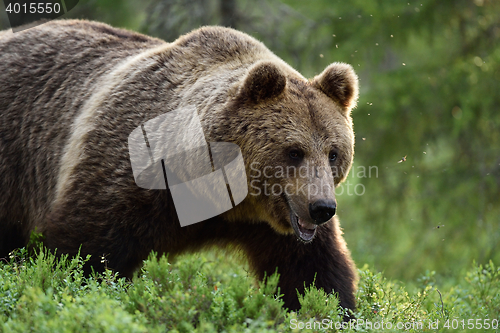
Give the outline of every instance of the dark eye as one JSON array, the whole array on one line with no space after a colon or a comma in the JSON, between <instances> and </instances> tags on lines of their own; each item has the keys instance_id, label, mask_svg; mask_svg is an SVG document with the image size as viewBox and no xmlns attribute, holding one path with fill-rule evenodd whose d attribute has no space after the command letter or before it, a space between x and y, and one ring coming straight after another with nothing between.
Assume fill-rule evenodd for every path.
<instances>
[{"instance_id":1,"label":"dark eye","mask_svg":"<svg viewBox=\"0 0 500 333\"><path fill-rule=\"evenodd\" d=\"M289 151L289 157L294 160L299 160L303 158L303 152L301 150L297 149L293 149Z\"/></svg>"},{"instance_id":2,"label":"dark eye","mask_svg":"<svg viewBox=\"0 0 500 333\"><path fill-rule=\"evenodd\" d=\"M336 161L337 157L337 153L335 151L331 151L329 154L329 158L330 162L332 162Z\"/></svg>"}]
</instances>

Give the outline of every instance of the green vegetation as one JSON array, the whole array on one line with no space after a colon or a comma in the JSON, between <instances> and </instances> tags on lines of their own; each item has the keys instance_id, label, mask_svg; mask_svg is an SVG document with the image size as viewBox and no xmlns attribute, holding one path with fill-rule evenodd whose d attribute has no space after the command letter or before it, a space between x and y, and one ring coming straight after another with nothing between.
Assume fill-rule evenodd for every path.
<instances>
[{"instance_id":1,"label":"green vegetation","mask_svg":"<svg viewBox=\"0 0 500 333\"><path fill-rule=\"evenodd\" d=\"M265 283L257 283L236 260L221 260L215 252L205 252L194 255L184 255L171 264L163 257L157 260L153 254L132 282L117 278L111 271L85 278L81 269L86 259L64 257L57 259L45 250L29 258L25 249L12 252L9 262L0 262L0 332L191 332L334 332L342 325L342 316L336 297L311 287L301 299L302 309L297 313L284 311L280 298L276 296L277 275L270 276ZM496 327L500 318L500 268L491 263L472 267L456 287L440 291L431 272L417 280L418 286L410 290L404 284L387 281L380 272L376 274L366 267L360 270L360 283L358 293L357 332L370 331L370 322L374 330L383 323L388 332L399 331L397 325L405 325L409 332L430 331L446 331L445 324L461 326L463 322L481 333L478 324ZM346 324L345 332L354 332L355 323Z\"/></svg>"}]
</instances>

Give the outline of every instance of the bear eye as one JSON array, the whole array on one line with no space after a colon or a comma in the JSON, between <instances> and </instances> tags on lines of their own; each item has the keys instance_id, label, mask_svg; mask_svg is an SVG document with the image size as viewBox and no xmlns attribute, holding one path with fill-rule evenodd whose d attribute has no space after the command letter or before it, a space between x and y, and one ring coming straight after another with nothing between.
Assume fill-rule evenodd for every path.
<instances>
[{"instance_id":1,"label":"bear eye","mask_svg":"<svg viewBox=\"0 0 500 333\"><path fill-rule=\"evenodd\" d=\"M329 154L329 161L332 162L336 161L337 159L337 153L335 151L331 151Z\"/></svg>"},{"instance_id":2,"label":"bear eye","mask_svg":"<svg viewBox=\"0 0 500 333\"><path fill-rule=\"evenodd\" d=\"M303 153L300 149L293 149L289 151L289 157L293 160L298 160L302 159L304 154Z\"/></svg>"}]
</instances>

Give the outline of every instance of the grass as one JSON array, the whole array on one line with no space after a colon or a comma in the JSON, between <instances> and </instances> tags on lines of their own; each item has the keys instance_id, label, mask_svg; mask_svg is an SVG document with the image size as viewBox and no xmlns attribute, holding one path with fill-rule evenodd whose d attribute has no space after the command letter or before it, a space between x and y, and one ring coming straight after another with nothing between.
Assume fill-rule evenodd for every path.
<instances>
[{"instance_id":1,"label":"grass","mask_svg":"<svg viewBox=\"0 0 500 333\"><path fill-rule=\"evenodd\" d=\"M337 307L337 298L311 286L301 299L302 309L298 312L288 312L283 309L281 300L276 295L277 276L273 275L259 284L238 260L221 259L215 251L182 256L170 263L164 256L158 259L152 254L132 282L117 278L111 271L89 277L83 276L82 267L87 258L56 258L45 250L40 250L36 255L28 256L25 248L12 252L9 259L0 263L0 332L228 332L335 332L342 326L342 310ZM433 278L433 272L426 272L411 288L400 282L391 281L365 267L359 270L360 280L357 296L358 308L356 315L357 322L345 323L343 332L381 331L380 325L384 325L384 332L398 331L419 332L423 331L440 332L448 331L446 324L457 331L500 332L500 268L491 262L485 266L473 265L457 286L447 290L439 290ZM490 329L484 329L489 323Z\"/></svg>"}]
</instances>

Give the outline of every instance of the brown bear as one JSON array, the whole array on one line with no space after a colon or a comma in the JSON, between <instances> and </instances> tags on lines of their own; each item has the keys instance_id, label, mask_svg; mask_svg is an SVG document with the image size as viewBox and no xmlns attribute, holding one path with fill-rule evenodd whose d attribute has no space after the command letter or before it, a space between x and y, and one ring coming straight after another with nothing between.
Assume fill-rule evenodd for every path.
<instances>
[{"instance_id":1,"label":"brown bear","mask_svg":"<svg viewBox=\"0 0 500 333\"><path fill-rule=\"evenodd\" d=\"M280 276L279 285L286 307L293 310L300 307L297 294L314 281L316 287L338 294L341 306L354 310L357 275L335 214L336 206L334 189L347 175L353 159L354 137L350 112L357 102L358 82L352 67L342 63L333 63L311 80L306 79L252 37L229 28L203 27L179 38L172 43L98 23L78 20L50 21L18 33L0 32L0 257L6 256L13 248L26 246L30 233L36 228L45 236L45 246L60 253L91 255L90 265L96 270L103 270L102 255L107 258L107 266L130 278L152 250L173 255L214 245L242 251L259 279L278 270ZM140 188L135 182L127 139L132 131L149 120L185 106L195 107L207 142L231 142L241 148L249 188L247 197L231 210L201 222L181 228L170 191Z\"/></svg>"}]
</instances>

